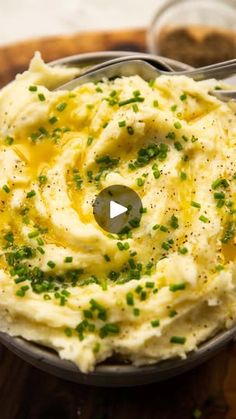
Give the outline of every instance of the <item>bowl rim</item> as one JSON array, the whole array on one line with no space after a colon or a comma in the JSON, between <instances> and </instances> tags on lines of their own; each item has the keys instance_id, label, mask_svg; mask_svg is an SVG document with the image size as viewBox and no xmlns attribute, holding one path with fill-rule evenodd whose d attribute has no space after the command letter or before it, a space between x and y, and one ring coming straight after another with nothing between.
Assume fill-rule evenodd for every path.
<instances>
[{"instance_id":1,"label":"bowl rim","mask_svg":"<svg viewBox=\"0 0 236 419\"><path fill-rule=\"evenodd\" d=\"M98 364L93 372L87 373L82 373L76 365L72 361L61 359L57 353L46 347L20 337L12 336L4 332L0 332L0 342L6 347L25 361L46 372L76 383L98 386L110 387L133 386L142 385L165 380L185 372L204 362L212 356L236 336L236 326L231 328L219 331L213 336L199 345L196 350L188 353L185 359L174 358L147 365L137 366L130 364L121 364L115 363L110 365L104 364ZM48 63L53 66L58 65L71 66L92 64L127 55L140 54L139 52L127 51L99 51L99 52L79 54L68 56ZM188 65L165 57L159 57L164 60L175 70L186 70L192 68ZM152 54L141 54L150 58Z\"/></svg>"},{"instance_id":2,"label":"bowl rim","mask_svg":"<svg viewBox=\"0 0 236 419\"><path fill-rule=\"evenodd\" d=\"M63 379L82 384L106 387L126 387L142 385L163 381L184 373L203 363L213 356L228 343L234 339L236 335L236 326L219 332L204 342L195 350L188 353L185 359L176 358L168 359L155 363L147 365L137 366L130 364L121 364L115 363L110 365L104 364L98 364L92 372L88 373L84 373L80 371L76 364L69 360L61 359L57 353L48 348L20 337L13 337L6 333L0 332L0 342L11 351L25 361L45 372L49 373Z\"/></svg>"}]
</instances>

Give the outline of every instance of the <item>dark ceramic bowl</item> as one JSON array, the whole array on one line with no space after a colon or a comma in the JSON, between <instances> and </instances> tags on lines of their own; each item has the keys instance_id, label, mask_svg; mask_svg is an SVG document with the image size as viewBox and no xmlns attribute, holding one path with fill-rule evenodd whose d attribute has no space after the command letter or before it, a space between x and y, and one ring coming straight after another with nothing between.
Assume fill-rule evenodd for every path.
<instances>
[{"instance_id":1,"label":"dark ceramic bowl","mask_svg":"<svg viewBox=\"0 0 236 419\"><path fill-rule=\"evenodd\" d=\"M160 362L156 364L140 367L136 367L130 364L122 362L118 360L114 360L98 365L92 373L85 374L80 371L76 365L69 361L60 359L56 352L36 344L17 337L12 337L4 333L0 333L0 342L9 349L21 358L44 371L70 381L90 385L111 387L126 386L136 386L161 381L185 372L204 362L211 357L231 340L236 336L236 325L233 329L227 330L221 332L199 346L197 350L188 354L186 360L178 359L172 359ZM57 60L51 63L51 65L59 64L69 66L77 66L85 68L88 66L95 65L110 59L116 58L136 53L124 52L97 52L72 56ZM170 59L159 57L170 67L174 70L181 70L188 69L189 66ZM144 54L144 56L150 59L152 55Z\"/></svg>"}]
</instances>

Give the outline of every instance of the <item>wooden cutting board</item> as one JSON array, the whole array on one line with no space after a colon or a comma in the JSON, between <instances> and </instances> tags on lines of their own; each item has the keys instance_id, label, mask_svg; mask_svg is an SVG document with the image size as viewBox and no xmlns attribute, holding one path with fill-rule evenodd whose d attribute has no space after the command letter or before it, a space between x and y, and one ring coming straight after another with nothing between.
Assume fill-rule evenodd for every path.
<instances>
[{"instance_id":1,"label":"wooden cutting board","mask_svg":"<svg viewBox=\"0 0 236 419\"><path fill-rule=\"evenodd\" d=\"M48 37L30 40L21 42L4 47L0 47L0 87L12 80L17 73L21 72L27 68L30 60L36 51L40 51L44 60L47 62L63 57L75 54L89 52L109 50L145 51L145 30L139 30L133 31L128 30L117 32L99 32L75 34L75 35Z\"/></svg>"},{"instance_id":2,"label":"wooden cutting board","mask_svg":"<svg viewBox=\"0 0 236 419\"><path fill-rule=\"evenodd\" d=\"M2 347L0 351L0 419L191 419L196 408L202 411L201 419L236 419L236 344L232 343L208 362L192 371L167 382L134 388L110 389L86 387L70 383L44 373L32 367ZM92 33L76 34L72 36L54 37L31 40L0 48L0 82L1 86L12 80L15 74L27 68L30 59L33 55L35 50L41 51L44 59L48 61L72 54L102 50L128 50L145 51L145 30L128 31L119 32Z\"/></svg>"}]
</instances>

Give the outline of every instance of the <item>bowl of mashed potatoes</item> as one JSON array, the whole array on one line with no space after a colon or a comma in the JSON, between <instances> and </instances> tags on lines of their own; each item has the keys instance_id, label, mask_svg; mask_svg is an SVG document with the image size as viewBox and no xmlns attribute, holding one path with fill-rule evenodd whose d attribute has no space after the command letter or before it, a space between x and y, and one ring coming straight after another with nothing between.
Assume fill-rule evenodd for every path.
<instances>
[{"instance_id":1,"label":"bowl of mashed potatoes","mask_svg":"<svg viewBox=\"0 0 236 419\"><path fill-rule=\"evenodd\" d=\"M82 85L71 91L54 89L77 76L81 69L73 65L46 65L37 53L26 71L0 91L0 192L1 198L0 319L1 341L25 359L46 370L79 382L114 385L137 384L166 378L203 361L235 335L236 301L235 283L236 279L235 249L236 244L236 104L222 102L210 94L212 90L226 87L225 83L214 80L197 82L184 76L163 76L148 82L136 75ZM124 185L135 191L142 200L142 218L118 234L109 234L97 224L93 214L93 203L100 191L112 185Z\"/></svg>"}]
</instances>

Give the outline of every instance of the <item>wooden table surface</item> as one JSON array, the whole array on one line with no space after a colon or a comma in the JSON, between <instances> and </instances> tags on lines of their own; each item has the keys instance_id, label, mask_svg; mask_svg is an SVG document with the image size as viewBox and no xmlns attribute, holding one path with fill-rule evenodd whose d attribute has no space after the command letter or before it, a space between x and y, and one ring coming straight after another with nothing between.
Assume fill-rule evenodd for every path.
<instances>
[{"instance_id":1,"label":"wooden table surface","mask_svg":"<svg viewBox=\"0 0 236 419\"><path fill-rule=\"evenodd\" d=\"M201 419L236 419L236 344L231 343L216 356L206 363L190 372L165 382L141 387L115 389L109 388L99 388L77 385L54 377L32 367L4 348L0 346L0 419L190 419L194 417L193 413L197 408L202 412ZM130 50L145 51L145 32L141 30L131 31L77 34L70 36L45 38L22 42L17 44L0 48L0 85L2 86L12 79L16 73L27 68L29 61L36 49L41 51L44 59L48 61L68 55L84 52L103 50Z\"/></svg>"}]
</instances>

